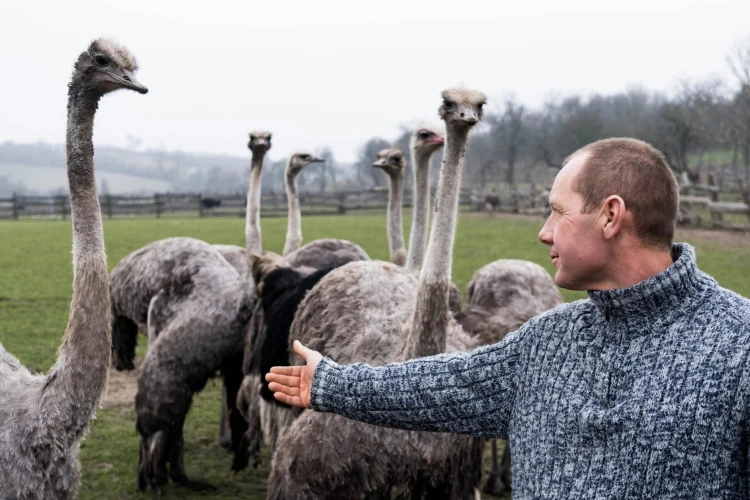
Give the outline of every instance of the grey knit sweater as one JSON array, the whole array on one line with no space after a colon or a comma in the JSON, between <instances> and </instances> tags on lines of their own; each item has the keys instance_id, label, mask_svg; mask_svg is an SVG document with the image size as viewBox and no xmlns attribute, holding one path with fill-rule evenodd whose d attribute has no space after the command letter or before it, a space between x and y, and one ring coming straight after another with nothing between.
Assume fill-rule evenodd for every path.
<instances>
[{"instance_id":1,"label":"grey knit sweater","mask_svg":"<svg viewBox=\"0 0 750 500\"><path fill-rule=\"evenodd\" d=\"M630 288L589 293L589 299L565 304L533 319L499 343L464 353L445 354L374 368L361 364L343 367L325 357L315 372L312 390L312 405L315 410L333 412L361 421L397 428L453 432L508 439L513 451L512 468L515 499L548 498L750 498L748 441L750 437L750 301L717 285L714 280L697 269L693 248L685 243L673 246L674 264L665 271Z\"/></svg>"}]
</instances>

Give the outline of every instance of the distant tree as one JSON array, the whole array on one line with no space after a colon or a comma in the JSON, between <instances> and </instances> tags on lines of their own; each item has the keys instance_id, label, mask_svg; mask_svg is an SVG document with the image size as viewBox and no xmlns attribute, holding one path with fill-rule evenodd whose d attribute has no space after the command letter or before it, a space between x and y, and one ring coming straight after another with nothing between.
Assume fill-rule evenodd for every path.
<instances>
[{"instance_id":1,"label":"distant tree","mask_svg":"<svg viewBox=\"0 0 750 500\"><path fill-rule=\"evenodd\" d=\"M106 178L102 178L101 184L100 185L99 194L102 195L106 195L110 194L108 183Z\"/></svg>"}]
</instances>

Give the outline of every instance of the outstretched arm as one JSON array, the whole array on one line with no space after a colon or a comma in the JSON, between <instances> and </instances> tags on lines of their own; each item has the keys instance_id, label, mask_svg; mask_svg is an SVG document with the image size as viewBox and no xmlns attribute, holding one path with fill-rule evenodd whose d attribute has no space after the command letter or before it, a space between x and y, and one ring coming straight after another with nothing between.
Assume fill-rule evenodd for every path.
<instances>
[{"instance_id":1,"label":"outstretched arm","mask_svg":"<svg viewBox=\"0 0 750 500\"><path fill-rule=\"evenodd\" d=\"M275 367L266 377L278 400L290 404L338 414L367 423L405 429L454 432L496 437L506 437L507 425L516 392L516 371L521 363L521 345L527 325L520 330L509 335L500 343L479 348L469 353L443 354L374 368L361 363L349 366L341 366L296 342L294 346L296 352L307 361L307 366Z\"/></svg>"}]
</instances>

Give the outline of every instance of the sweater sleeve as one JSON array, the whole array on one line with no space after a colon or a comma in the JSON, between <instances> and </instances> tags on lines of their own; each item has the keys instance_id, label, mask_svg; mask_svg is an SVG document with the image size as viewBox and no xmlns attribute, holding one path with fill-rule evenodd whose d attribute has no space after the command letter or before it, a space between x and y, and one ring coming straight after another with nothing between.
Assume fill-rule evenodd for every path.
<instances>
[{"instance_id":1,"label":"sweater sleeve","mask_svg":"<svg viewBox=\"0 0 750 500\"><path fill-rule=\"evenodd\" d=\"M478 348L469 353L461 352L437 355L379 367L372 367L362 363L346 366L339 365L328 358L323 359L316 370L311 391L311 403L314 410L336 413L355 420L378 425L410 430L440 431L469 434L480 436L506 438L508 423L515 397L517 376L525 337L530 327L528 323L519 330L508 335L499 343Z\"/></svg>"}]
</instances>

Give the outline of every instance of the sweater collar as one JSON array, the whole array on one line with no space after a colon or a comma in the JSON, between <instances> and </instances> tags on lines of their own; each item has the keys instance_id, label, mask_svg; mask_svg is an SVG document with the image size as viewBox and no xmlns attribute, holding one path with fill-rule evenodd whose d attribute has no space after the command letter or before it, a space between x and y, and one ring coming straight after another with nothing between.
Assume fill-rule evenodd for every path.
<instances>
[{"instance_id":1,"label":"sweater collar","mask_svg":"<svg viewBox=\"0 0 750 500\"><path fill-rule=\"evenodd\" d=\"M715 286L715 282L709 277L698 270L695 260L695 249L687 243L677 243L672 246L672 254L673 264L662 272L631 287L604 291L588 291L589 298L607 319L625 314L651 315L659 312L667 308L671 309L680 305L685 305L689 302L689 298L699 290L709 286Z\"/></svg>"}]
</instances>

